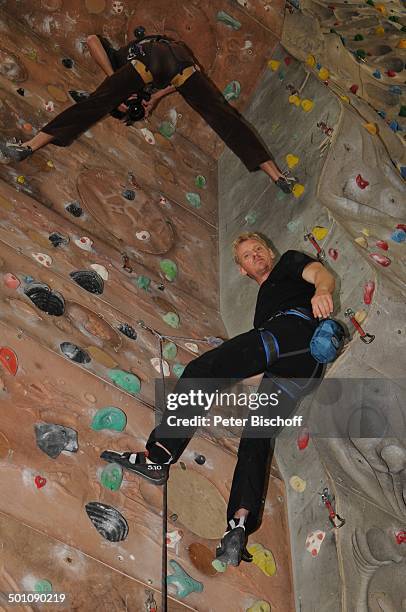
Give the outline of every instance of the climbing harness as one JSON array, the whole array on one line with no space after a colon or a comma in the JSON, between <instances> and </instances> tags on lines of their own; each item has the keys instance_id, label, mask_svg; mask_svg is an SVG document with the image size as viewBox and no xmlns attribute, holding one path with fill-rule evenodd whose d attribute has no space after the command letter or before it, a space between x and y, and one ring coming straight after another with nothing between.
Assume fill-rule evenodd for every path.
<instances>
[{"instance_id":1,"label":"climbing harness","mask_svg":"<svg viewBox=\"0 0 406 612\"><path fill-rule=\"evenodd\" d=\"M312 233L308 233L304 235L304 240L306 241L310 241L310 242L315 249L317 254L317 259L320 261L324 261L326 257L324 249L320 247L320 246Z\"/></svg>"},{"instance_id":2,"label":"climbing harness","mask_svg":"<svg viewBox=\"0 0 406 612\"><path fill-rule=\"evenodd\" d=\"M365 343L368 344L372 343L376 336L365 332L361 326L355 318L355 313L351 308L347 308L345 312L345 316L349 318L351 322L360 335L360 339Z\"/></svg>"},{"instance_id":3,"label":"climbing harness","mask_svg":"<svg viewBox=\"0 0 406 612\"><path fill-rule=\"evenodd\" d=\"M329 487L325 487L320 495L322 501L326 507L329 513L329 519L334 528L341 528L345 524L345 520L338 515L333 508L334 501L334 497L330 495L328 488Z\"/></svg>"}]
</instances>

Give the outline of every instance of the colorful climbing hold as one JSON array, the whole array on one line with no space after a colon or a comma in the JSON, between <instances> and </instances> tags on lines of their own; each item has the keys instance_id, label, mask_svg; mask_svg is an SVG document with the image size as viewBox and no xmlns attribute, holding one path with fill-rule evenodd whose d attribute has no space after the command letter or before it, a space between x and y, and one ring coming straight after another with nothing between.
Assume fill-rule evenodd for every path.
<instances>
[{"instance_id":1,"label":"colorful climbing hold","mask_svg":"<svg viewBox=\"0 0 406 612\"><path fill-rule=\"evenodd\" d=\"M387 242L383 240L379 240L376 242L376 246L386 251L388 250L389 246Z\"/></svg>"},{"instance_id":2,"label":"colorful climbing hold","mask_svg":"<svg viewBox=\"0 0 406 612\"><path fill-rule=\"evenodd\" d=\"M166 540L168 548L176 549L177 545L181 540L183 536L183 532L180 530L176 529L174 530L166 533Z\"/></svg>"},{"instance_id":3,"label":"colorful climbing hold","mask_svg":"<svg viewBox=\"0 0 406 612\"><path fill-rule=\"evenodd\" d=\"M362 34L356 34L354 37L354 41L360 41L364 40L364 38Z\"/></svg>"},{"instance_id":4,"label":"colorful climbing hold","mask_svg":"<svg viewBox=\"0 0 406 612\"><path fill-rule=\"evenodd\" d=\"M196 354L199 352L199 348L197 344L195 343L185 342L185 348L186 348Z\"/></svg>"},{"instance_id":5,"label":"colorful climbing hold","mask_svg":"<svg viewBox=\"0 0 406 612\"><path fill-rule=\"evenodd\" d=\"M293 94L289 96L288 100L290 104L293 104L298 107L299 106L300 106L301 101L298 95L294 94Z\"/></svg>"},{"instance_id":6,"label":"colorful climbing hold","mask_svg":"<svg viewBox=\"0 0 406 612\"><path fill-rule=\"evenodd\" d=\"M65 68L69 69L73 68L74 62L71 58L63 58L61 61L61 62Z\"/></svg>"},{"instance_id":7,"label":"colorful climbing hold","mask_svg":"<svg viewBox=\"0 0 406 612\"><path fill-rule=\"evenodd\" d=\"M292 194L293 194L295 198L299 198L304 192L305 188L302 184L296 183L293 188L292 190Z\"/></svg>"},{"instance_id":8,"label":"colorful climbing hold","mask_svg":"<svg viewBox=\"0 0 406 612\"><path fill-rule=\"evenodd\" d=\"M178 378L180 378L182 375L184 371L186 366L182 364L177 363L175 364L172 367L174 375Z\"/></svg>"},{"instance_id":9,"label":"colorful climbing hold","mask_svg":"<svg viewBox=\"0 0 406 612\"><path fill-rule=\"evenodd\" d=\"M359 86L357 84L353 84L349 89L350 89L351 93L356 94L358 90Z\"/></svg>"},{"instance_id":10,"label":"colorful climbing hold","mask_svg":"<svg viewBox=\"0 0 406 612\"><path fill-rule=\"evenodd\" d=\"M146 230L141 230L140 232L136 232L135 235L137 239L142 241L146 241L150 240L151 236L149 232Z\"/></svg>"},{"instance_id":11,"label":"colorful climbing hold","mask_svg":"<svg viewBox=\"0 0 406 612\"><path fill-rule=\"evenodd\" d=\"M396 133L396 132L400 131L400 127L399 123L395 120L392 120L389 124L390 129L394 132Z\"/></svg>"},{"instance_id":12,"label":"colorful climbing hold","mask_svg":"<svg viewBox=\"0 0 406 612\"><path fill-rule=\"evenodd\" d=\"M307 448L309 441L310 437L310 433L307 427L303 427L299 430L297 440L297 445L299 450L303 450Z\"/></svg>"},{"instance_id":13,"label":"colorful climbing hold","mask_svg":"<svg viewBox=\"0 0 406 612\"><path fill-rule=\"evenodd\" d=\"M279 69L281 61L271 59L269 60L268 61L268 66L272 71L276 71Z\"/></svg>"},{"instance_id":14,"label":"colorful climbing hold","mask_svg":"<svg viewBox=\"0 0 406 612\"><path fill-rule=\"evenodd\" d=\"M257 217L257 213L253 212L249 212L244 218L245 222L249 225L253 225L256 223Z\"/></svg>"},{"instance_id":15,"label":"colorful climbing hold","mask_svg":"<svg viewBox=\"0 0 406 612\"><path fill-rule=\"evenodd\" d=\"M110 370L109 369L108 374L109 378L119 387L131 394L136 394L140 392L141 386L141 382L139 378L135 375L129 372L118 369Z\"/></svg>"},{"instance_id":16,"label":"colorful climbing hold","mask_svg":"<svg viewBox=\"0 0 406 612\"><path fill-rule=\"evenodd\" d=\"M78 239L75 239L74 242L75 245L82 249L90 252L92 249L93 242L89 237L83 236Z\"/></svg>"},{"instance_id":17,"label":"colorful climbing hold","mask_svg":"<svg viewBox=\"0 0 406 612\"><path fill-rule=\"evenodd\" d=\"M365 178L364 180L360 174L359 173L356 177L356 182L359 188L361 189L365 189L369 184L369 183Z\"/></svg>"},{"instance_id":18,"label":"colorful climbing hold","mask_svg":"<svg viewBox=\"0 0 406 612\"><path fill-rule=\"evenodd\" d=\"M5 273L3 279L4 285L8 288L12 289L16 289L21 285L20 281L16 276L11 273Z\"/></svg>"},{"instance_id":19,"label":"colorful climbing hold","mask_svg":"<svg viewBox=\"0 0 406 612\"><path fill-rule=\"evenodd\" d=\"M162 352L165 359L169 359L170 360L175 358L177 354L177 347L175 343L173 342L166 342L163 347Z\"/></svg>"},{"instance_id":20,"label":"colorful climbing hold","mask_svg":"<svg viewBox=\"0 0 406 612\"><path fill-rule=\"evenodd\" d=\"M307 58L306 60L306 64L311 67L314 67L316 63L316 60L314 56L310 54Z\"/></svg>"},{"instance_id":21,"label":"colorful climbing hold","mask_svg":"<svg viewBox=\"0 0 406 612\"><path fill-rule=\"evenodd\" d=\"M177 588L176 596L183 599L193 592L203 592L203 584L200 582L195 580L188 574L184 570L179 563L171 559L169 563L173 572L174 573L167 576L167 582L168 586L173 586Z\"/></svg>"},{"instance_id":22,"label":"colorful climbing hold","mask_svg":"<svg viewBox=\"0 0 406 612\"><path fill-rule=\"evenodd\" d=\"M406 49L406 39L401 39L398 44L397 47L401 49Z\"/></svg>"},{"instance_id":23,"label":"colorful climbing hold","mask_svg":"<svg viewBox=\"0 0 406 612\"><path fill-rule=\"evenodd\" d=\"M391 237L392 240L398 243L401 243L406 241L406 231L402 229L397 229L392 232Z\"/></svg>"},{"instance_id":24,"label":"colorful climbing hold","mask_svg":"<svg viewBox=\"0 0 406 612\"><path fill-rule=\"evenodd\" d=\"M287 55L284 59L284 63L288 66L290 65L292 61L292 57L288 56Z\"/></svg>"},{"instance_id":25,"label":"colorful climbing hold","mask_svg":"<svg viewBox=\"0 0 406 612\"><path fill-rule=\"evenodd\" d=\"M373 281L369 281L364 285L363 298L364 304L369 305L371 304L373 297L373 296L375 289L375 282Z\"/></svg>"},{"instance_id":26,"label":"colorful climbing hold","mask_svg":"<svg viewBox=\"0 0 406 612\"><path fill-rule=\"evenodd\" d=\"M306 481L302 479L299 476L295 475L290 478L289 483L292 488L297 492L302 493L305 491L306 487Z\"/></svg>"},{"instance_id":27,"label":"colorful climbing hold","mask_svg":"<svg viewBox=\"0 0 406 612\"><path fill-rule=\"evenodd\" d=\"M397 75L396 71L390 69L386 71L387 76L391 77L395 77Z\"/></svg>"},{"instance_id":28,"label":"colorful climbing hold","mask_svg":"<svg viewBox=\"0 0 406 612\"><path fill-rule=\"evenodd\" d=\"M16 179L17 183L22 184L24 184L26 181L25 177L23 175L19 175Z\"/></svg>"},{"instance_id":29,"label":"colorful climbing hold","mask_svg":"<svg viewBox=\"0 0 406 612\"><path fill-rule=\"evenodd\" d=\"M37 581L34 586L34 592L37 593L41 594L48 593L52 593L52 583L46 579L42 579L42 580Z\"/></svg>"},{"instance_id":30,"label":"colorful climbing hold","mask_svg":"<svg viewBox=\"0 0 406 612\"><path fill-rule=\"evenodd\" d=\"M78 451L78 434L74 429L57 424L40 422L41 423L35 423L34 427L36 439L36 443L39 448L50 457L54 459L63 451L76 452Z\"/></svg>"},{"instance_id":31,"label":"colorful climbing hold","mask_svg":"<svg viewBox=\"0 0 406 612\"><path fill-rule=\"evenodd\" d=\"M164 121L159 125L158 130L161 135L168 139L172 137L174 134L176 130L176 126L172 124L172 123L168 121Z\"/></svg>"},{"instance_id":32,"label":"colorful climbing hold","mask_svg":"<svg viewBox=\"0 0 406 612\"><path fill-rule=\"evenodd\" d=\"M328 251L329 256L335 261L336 260L337 260L339 254L337 249L331 248Z\"/></svg>"},{"instance_id":33,"label":"colorful climbing hold","mask_svg":"<svg viewBox=\"0 0 406 612\"><path fill-rule=\"evenodd\" d=\"M3 366L12 376L16 375L18 368L18 361L16 353L11 348L7 347L0 347L0 362Z\"/></svg>"},{"instance_id":34,"label":"colorful climbing hold","mask_svg":"<svg viewBox=\"0 0 406 612\"><path fill-rule=\"evenodd\" d=\"M125 540L128 534L128 524L125 518L118 510L111 506L98 502L89 502L85 507L88 516L96 529L102 537L111 542L117 542Z\"/></svg>"},{"instance_id":35,"label":"colorful climbing hold","mask_svg":"<svg viewBox=\"0 0 406 612\"><path fill-rule=\"evenodd\" d=\"M159 358L151 358L150 361L151 364L157 373L161 375L163 374L167 378L170 374L170 370L169 365L166 361Z\"/></svg>"},{"instance_id":36,"label":"colorful climbing hold","mask_svg":"<svg viewBox=\"0 0 406 612\"><path fill-rule=\"evenodd\" d=\"M322 67L319 71L318 75L321 80L324 81L328 79L330 75L329 70L326 68Z\"/></svg>"},{"instance_id":37,"label":"colorful climbing hold","mask_svg":"<svg viewBox=\"0 0 406 612\"><path fill-rule=\"evenodd\" d=\"M394 94L396 95L400 95L402 94L402 90L400 86L396 85L391 85L389 88L389 92Z\"/></svg>"},{"instance_id":38,"label":"colorful climbing hold","mask_svg":"<svg viewBox=\"0 0 406 612\"><path fill-rule=\"evenodd\" d=\"M165 276L166 279L171 282L175 280L177 276L177 267L176 263L169 259L164 259L160 261L160 267Z\"/></svg>"},{"instance_id":39,"label":"colorful climbing hold","mask_svg":"<svg viewBox=\"0 0 406 612\"><path fill-rule=\"evenodd\" d=\"M363 236L361 236L354 239L354 240L357 244L363 248L367 249L368 247L368 243L365 237Z\"/></svg>"},{"instance_id":40,"label":"colorful climbing hold","mask_svg":"<svg viewBox=\"0 0 406 612\"><path fill-rule=\"evenodd\" d=\"M345 102L349 103L349 99L348 96L342 95L338 96Z\"/></svg>"},{"instance_id":41,"label":"colorful climbing hold","mask_svg":"<svg viewBox=\"0 0 406 612\"><path fill-rule=\"evenodd\" d=\"M314 226L311 232L316 239L317 240L322 240L327 236L329 229L322 226Z\"/></svg>"},{"instance_id":42,"label":"colorful climbing hold","mask_svg":"<svg viewBox=\"0 0 406 612\"><path fill-rule=\"evenodd\" d=\"M246 609L246 612L271 612L271 607L269 603L263 600L257 600L253 605Z\"/></svg>"},{"instance_id":43,"label":"colorful climbing hold","mask_svg":"<svg viewBox=\"0 0 406 612\"><path fill-rule=\"evenodd\" d=\"M108 463L103 469L100 475L100 481L103 486L108 489L112 491L118 491L122 483L123 477L123 471L122 467L118 464L114 463Z\"/></svg>"},{"instance_id":44,"label":"colorful climbing hold","mask_svg":"<svg viewBox=\"0 0 406 612\"><path fill-rule=\"evenodd\" d=\"M384 267L388 267L391 263L391 259L386 256L382 255L378 253L370 253L369 256L375 261L379 264Z\"/></svg>"},{"instance_id":45,"label":"colorful climbing hold","mask_svg":"<svg viewBox=\"0 0 406 612\"><path fill-rule=\"evenodd\" d=\"M379 11L382 15L386 15L387 14L387 10L384 4L376 4L375 7L375 9Z\"/></svg>"},{"instance_id":46,"label":"colorful climbing hold","mask_svg":"<svg viewBox=\"0 0 406 612\"><path fill-rule=\"evenodd\" d=\"M47 479L39 475L36 475L34 479L35 486L39 489L43 488L46 485Z\"/></svg>"},{"instance_id":47,"label":"colorful climbing hold","mask_svg":"<svg viewBox=\"0 0 406 612\"><path fill-rule=\"evenodd\" d=\"M156 142L153 134L150 130L146 128L142 128L141 131L142 134L146 142L151 145L155 145L155 141Z\"/></svg>"},{"instance_id":48,"label":"colorful climbing hold","mask_svg":"<svg viewBox=\"0 0 406 612\"><path fill-rule=\"evenodd\" d=\"M229 83L228 83L223 91L224 98L228 101L232 100L236 100L239 98L241 91L241 85L238 80L234 80Z\"/></svg>"},{"instance_id":49,"label":"colorful climbing hold","mask_svg":"<svg viewBox=\"0 0 406 612\"><path fill-rule=\"evenodd\" d=\"M315 530L317 531L312 532L307 536L306 541L306 549L310 552L313 557L316 557L319 553L321 545L325 538L326 533L320 530Z\"/></svg>"},{"instance_id":50,"label":"colorful climbing hold","mask_svg":"<svg viewBox=\"0 0 406 612\"><path fill-rule=\"evenodd\" d=\"M376 124L374 123L366 123L362 125L370 134L375 135L378 133L378 128Z\"/></svg>"},{"instance_id":51,"label":"colorful climbing hold","mask_svg":"<svg viewBox=\"0 0 406 612\"><path fill-rule=\"evenodd\" d=\"M205 188L207 183L206 177L202 175L197 175L195 178L195 186L201 189Z\"/></svg>"},{"instance_id":52,"label":"colorful climbing hold","mask_svg":"<svg viewBox=\"0 0 406 612\"><path fill-rule=\"evenodd\" d=\"M137 287L141 289L148 290L149 287L151 283L151 279L148 277L143 275L139 275L135 280L135 285L136 283Z\"/></svg>"},{"instance_id":53,"label":"colorful climbing hold","mask_svg":"<svg viewBox=\"0 0 406 612\"><path fill-rule=\"evenodd\" d=\"M265 548L261 544L257 543L251 545L247 548L248 552L253 556L253 563L262 570L263 573L268 576L273 576L276 572L276 564L273 555L271 551Z\"/></svg>"},{"instance_id":54,"label":"colorful climbing hold","mask_svg":"<svg viewBox=\"0 0 406 612\"><path fill-rule=\"evenodd\" d=\"M295 167L299 162L299 157L293 154L290 154L286 155L286 161L288 165L289 169L291 169Z\"/></svg>"},{"instance_id":55,"label":"colorful climbing hold","mask_svg":"<svg viewBox=\"0 0 406 612\"><path fill-rule=\"evenodd\" d=\"M199 194L193 192L190 192L186 193L186 198L189 203L194 208L200 208L201 206L201 199Z\"/></svg>"},{"instance_id":56,"label":"colorful climbing hold","mask_svg":"<svg viewBox=\"0 0 406 612\"><path fill-rule=\"evenodd\" d=\"M227 13L223 11L219 11L216 16L216 20L219 22L223 23L229 27L234 30L239 30L241 27L241 23L236 19Z\"/></svg>"},{"instance_id":57,"label":"colorful climbing hold","mask_svg":"<svg viewBox=\"0 0 406 612\"><path fill-rule=\"evenodd\" d=\"M406 105L401 105L398 115L402 117L406 117Z\"/></svg>"},{"instance_id":58,"label":"colorful climbing hold","mask_svg":"<svg viewBox=\"0 0 406 612\"><path fill-rule=\"evenodd\" d=\"M308 99L304 99L301 101L301 105L302 109L306 112L310 112L313 108L314 106L314 102L312 100Z\"/></svg>"},{"instance_id":59,"label":"colorful climbing hold","mask_svg":"<svg viewBox=\"0 0 406 612\"><path fill-rule=\"evenodd\" d=\"M136 195L135 191L131 189L124 189L121 195L126 199L130 201L132 201L135 199Z\"/></svg>"},{"instance_id":60,"label":"colorful climbing hold","mask_svg":"<svg viewBox=\"0 0 406 612\"><path fill-rule=\"evenodd\" d=\"M72 202L65 207L66 210L73 216L78 218L79 217L83 214L83 210L80 206L79 202Z\"/></svg>"},{"instance_id":61,"label":"colorful climbing hold","mask_svg":"<svg viewBox=\"0 0 406 612\"><path fill-rule=\"evenodd\" d=\"M373 72L373 76L378 79L381 79L382 77L381 72L377 69Z\"/></svg>"},{"instance_id":62,"label":"colorful climbing hold","mask_svg":"<svg viewBox=\"0 0 406 612\"><path fill-rule=\"evenodd\" d=\"M381 36L383 36L385 34L385 30L384 27L380 26L377 26L375 30L376 35Z\"/></svg>"},{"instance_id":63,"label":"colorful climbing hold","mask_svg":"<svg viewBox=\"0 0 406 612\"><path fill-rule=\"evenodd\" d=\"M194 461L199 465L204 465L204 464L206 461L206 459L204 455L199 454L195 454Z\"/></svg>"},{"instance_id":64,"label":"colorful climbing hold","mask_svg":"<svg viewBox=\"0 0 406 612\"><path fill-rule=\"evenodd\" d=\"M170 327L177 328L180 326L180 319L178 314L173 312L167 312L166 314L162 316L162 318Z\"/></svg>"},{"instance_id":65,"label":"colorful climbing hold","mask_svg":"<svg viewBox=\"0 0 406 612\"><path fill-rule=\"evenodd\" d=\"M365 59L366 55L366 51L363 49L357 49L355 53L356 57L359 59Z\"/></svg>"},{"instance_id":66,"label":"colorful climbing hold","mask_svg":"<svg viewBox=\"0 0 406 612\"><path fill-rule=\"evenodd\" d=\"M132 340L136 340L137 338L137 333L135 329L130 325L127 323L120 323L118 326L119 331L126 336Z\"/></svg>"},{"instance_id":67,"label":"colorful climbing hold","mask_svg":"<svg viewBox=\"0 0 406 612\"><path fill-rule=\"evenodd\" d=\"M125 427L127 422L127 418L125 413L121 409L111 406L100 409L97 411L92 420L91 424L91 428L96 431L105 430L123 431Z\"/></svg>"},{"instance_id":68,"label":"colorful climbing hold","mask_svg":"<svg viewBox=\"0 0 406 612\"><path fill-rule=\"evenodd\" d=\"M109 276L108 273L107 269L102 265L100 264L90 264L90 268L92 268L96 273L100 275L101 278L105 281L107 281Z\"/></svg>"}]
</instances>

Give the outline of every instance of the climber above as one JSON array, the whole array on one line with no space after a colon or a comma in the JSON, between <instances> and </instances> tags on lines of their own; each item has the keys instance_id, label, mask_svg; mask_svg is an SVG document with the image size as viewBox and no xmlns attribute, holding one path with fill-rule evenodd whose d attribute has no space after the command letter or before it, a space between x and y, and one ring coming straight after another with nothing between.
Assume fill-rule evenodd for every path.
<instances>
[{"instance_id":1,"label":"climber above","mask_svg":"<svg viewBox=\"0 0 406 612\"><path fill-rule=\"evenodd\" d=\"M146 36L143 27L135 31L136 40L117 50L113 49L107 40L95 35L88 36L87 42L91 55L107 76L93 93L73 91L70 96L78 103L63 111L47 124L31 139L25 143L9 142L0 144L0 161L22 161L50 143L62 147L70 145L81 134L110 113L117 118L131 120L131 106L135 105L134 120L138 120L151 112L162 97L177 91L185 100L210 126L251 172L261 169L286 193L291 193L296 179L287 173L281 172L251 127L233 106L227 102L223 95L204 73L185 44L161 36Z\"/></svg>"},{"instance_id":2,"label":"climber above","mask_svg":"<svg viewBox=\"0 0 406 612\"><path fill-rule=\"evenodd\" d=\"M313 357L308 348L321 319L329 317L333 310L334 277L321 264L305 254L292 250L285 252L275 266L275 255L262 237L254 233L244 233L233 242L234 258L242 274L256 281L260 287L257 299L253 329L237 336L194 359L187 365L174 390L178 394L197 390L196 384L212 391L232 382L223 379L240 380L265 373L257 393L279 393L280 400L277 408L271 408L273 416L290 417L301 398L313 389L324 372L324 365ZM273 454L275 439L281 427L269 427L258 435L246 426L241 437L227 511L227 528L216 553L215 567L223 572L227 565L238 565L241 560L250 561L250 556L246 549L247 538L259 525L269 462ZM192 426L176 437L168 420L173 415L186 418L198 412L189 405L178 407L175 414L167 404L160 424L153 430L146 445L146 451L124 452L105 451L100 455L103 460L116 463L159 486L167 481L170 465L178 461L194 433ZM269 415L269 405L262 410ZM200 413L207 415L202 407Z\"/></svg>"}]
</instances>

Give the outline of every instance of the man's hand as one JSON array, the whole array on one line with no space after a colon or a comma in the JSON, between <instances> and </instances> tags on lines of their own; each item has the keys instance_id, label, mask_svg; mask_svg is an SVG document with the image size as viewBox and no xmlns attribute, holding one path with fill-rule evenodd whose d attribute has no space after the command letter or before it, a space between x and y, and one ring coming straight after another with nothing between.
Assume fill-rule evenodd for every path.
<instances>
[{"instance_id":1,"label":"man's hand","mask_svg":"<svg viewBox=\"0 0 406 612\"><path fill-rule=\"evenodd\" d=\"M142 100L142 104L144 108L146 118L150 115L156 106L159 100L162 96L157 93L153 94L152 93L150 100Z\"/></svg>"},{"instance_id":2,"label":"man's hand","mask_svg":"<svg viewBox=\"0 0 406 612\"><path fill-rule=\"evenodd\" d=\"M120 112L124 112L125 114L128 110L128 106L124 103L121 103L117 108ZM126 100L130 100L136 98L137 98L137 94L133 94Z\"/></svg>"},{"instance_id":3,"label":"man's hand","mask_svg":"<svg viewBox=\"0 0 406 612\"><path fill-rule=\"evenodd\" d=\"M332 313L334 309L332 296L330 292L324 289L317 290L311 301L314 318L327 318Z\"/></svg>"}]
</instances>

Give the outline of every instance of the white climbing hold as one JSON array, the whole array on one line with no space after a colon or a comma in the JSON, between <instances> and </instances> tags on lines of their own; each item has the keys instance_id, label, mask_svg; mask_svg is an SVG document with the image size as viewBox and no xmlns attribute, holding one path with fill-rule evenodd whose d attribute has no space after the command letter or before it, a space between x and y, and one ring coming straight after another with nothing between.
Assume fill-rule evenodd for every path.
<instances>
[{"instance_id":1,"label":"white climbing hold","mask_svg":"<svg viewBox=\"0 0 406 612\"><path fill-rule=\"evenodd\" d=\"M153 134L150 130L146 128L142 128L141 131L146 142L151 145L155 145L155 138Z\"/></svg>"},{"instance_id":2,"label":"white climbing hold","mask_svg":"<svg viewBox=\"0 0 406 612\"><path fill-rule=\"evenodd\" d=\"M151 358L150 362L154 369L160 374L162 373L161 366L161 360L158 358ZM166 377L170 375L170 369L168 363L164 360L162 360L162 364L163 374Z\"/></svg>"},{"instance_id":3,"label":"white climbing hold","mask_svg":"<svg viewBox=\"0 0 406 612\"><path fill-rule=\"evenodd\" d=\"M325 538L325 532L320 530L315 530L317 531L312 532L307 536L306 543L306 548L311 554L314 557L318 556L320 549L321 545Z\"/></svg>"},{"instance_id":4,"label":"white climbing hold","mask_svg":"<svg viewBox=\"0 0 406 612\"><path fill-rule=\"evenodd\" d=\"M136 232L136 237L138 240L145 241L149 240L150 238L151 237L149 232L145 230L143 230L139 232Z\"/></svg>"},{"instance_id":5,"label":"white climbing hold","mask_svg":"<svg viewBox=\"0 0 406 612\"><path fill-rule=\"evenodd\" d=\"M52 259L49 255L42 253L32 253L32 256L37 262L46 267L50 267L52 263Z\"/></svg>"},{"instance_id":6,"label":"white climbing hold","mask_svg":"<svg viewBox=\"0 0 406 612\"><path fill-rule=\"evenodd\" d=\"M195 343L185 342L185 347L189 350L197 354L199 351L198 345Z\"/></svg>"},{"instance_id":7,"label":"white climbing hold","mask_svg":"<svg viewBox=\"0 0 406 612\"><path fill-rule=\"evenodd\" d=\"M74 240L74 243L80 248L87 251L91 251L93 243L93 241L88 237L84 236L82 237Z\"/></svg>"},{"instance_id":8,"label":"white climbing hold","mask_svg":"<svg viewBox=\"0 0 406 612\"><path fill-rule=\"evenodd\" d=\"M108 272L106 268L102 265L98 264L91 264L90 267L95 271L106 281L108 280Z\"/></svg>"}]
</instances>

